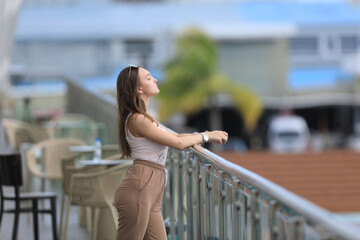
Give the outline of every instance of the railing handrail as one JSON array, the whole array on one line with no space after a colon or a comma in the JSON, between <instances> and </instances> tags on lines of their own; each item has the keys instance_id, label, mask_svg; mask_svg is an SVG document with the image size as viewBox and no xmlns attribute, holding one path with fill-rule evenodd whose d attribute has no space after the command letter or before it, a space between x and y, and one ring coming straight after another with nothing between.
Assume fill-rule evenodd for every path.
<instances>
[{"instance_id":1,"label":"railing handrail","mask_svg":"<svg viewBox=\"0 0 360 240\"><path fill-rule=\"evenodd\" d=\"M351 240L360 240L360 228L351 223L342 221L336 218L334 214L307 200L266 179L259 175L229 161L215 154L209 150L198 145L189 148L190 151L203 157L211 164L232 175L236 177L240 180L243 180L277 200L315 223L319 224L341 237Z\"/></svg>"}]
</instances>

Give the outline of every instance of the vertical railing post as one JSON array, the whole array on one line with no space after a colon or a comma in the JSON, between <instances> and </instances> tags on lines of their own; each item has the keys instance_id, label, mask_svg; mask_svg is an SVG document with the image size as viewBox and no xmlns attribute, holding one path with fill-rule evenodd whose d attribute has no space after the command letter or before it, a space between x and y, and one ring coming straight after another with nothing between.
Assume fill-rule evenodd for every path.
<instances>
[{"instance_id":1,"label":"vertical railing post","mask_svg":"<svg viewBox=\"0 0 360 240\"><path fill-rule=\"evenodd\" d=\"M183 214L184 216L183 199L184 195L183 188L183 167L184 159L183 161L184 153L183 151L180 151L178 155L178 222L177 231L178 239L184 239L184 222Z\"/></svg>"},{"instance_id":2,"label":"vertical railing post","mask_svg":"<svg viewBox=\"0 0 360 240\"><path fill-rule=\"evenodd\" d=\"M295 240L295 225L294 221L291 220L293 219L286 218L284 222L286 227L285 226L286 231L285 229L285 235L287 240Z\"/></svg>"},{"instance_id":3,"label":"vertical railing post","mask_svg":"<svg viewBox=\"0 0 360 240\"><path fill-rule=\"evenodd\" d=\"M263 240L271 240L272 238L273 218L273 212L271 204L265 197L261 196L260 195L261 199L259 202L260 213L259 215L260 235L260 239Z\"/></svg>"},{"instance_id":4,"label":"vertical railing post","mask_svg":"<svg viewBox=\"0 0 360 240\"><path fill-rule=\"evenodd\" d=\"M175 150L173 150L172 152L171 150L170 161L170 172L169 176L170 198L170 238L171 240L175 240L175 193L174 184L175 170L174 166L175 158L174 159L175 154Z\"/></svg>"},{"instance_id":5,"label":"vertical railing post","mask_svg":"<svg viewBox=\"0 0 360 240\"><path fill-rule=\"evenodd\" d=\"M232 189L232 239L236 240L240 240L241 238L241 197L240 193L241 181L240 181L235 178L234 178L232 184L233 182Z\"/></svg>"},{"instance_id":6,"label":"vertical railing post","mask_svg":"<svg viewBox=\"0 0 360 240\"><path fill-rule=\"evenodd\" d=\"M195 213L193 205L194 201L193 200L193 162L191 158L191 155L189 151L185 151L185 157L187 173L186 181L187 185L187 235L187 239L190 240L195 239L194 232L194 228L197 226L194 226L194 213Z\"/></svg>"},{"instance_id":7,"label":"vertical railing post","mask_svg":"<svg viewBox=\"0 0 360 240\"><path fill-rule=\"evenodd\" d=\"M241 240L246 240L248 235L248 210L248 196L245 191L246 188L244 183L242 181L241 188L241 195L242 193L241 202L241 226L240 224L241 232Z\"/></svg>"},{"instance_id":8,"label":"vertical railing post","mask_svg":"<svg viewBox=\"0 0 360 240\"><path fill-rule=\"evenodd\" d=\"M277 222L276 213L279 207L279 205L277 201L273 200L271 200L269 204L270 206L270 221L269 225L270 229L270 236L271 240L277 240L278 238L278 229Z\"/></svg>"},{"instance_id":9,"label":"vertical railing post","mask_svg":"<svg viewBox=\"0 0 360 240\"><path fill-rule=\"evenodd\" d=\"M250 233L250 239L255 240L260 240L259 225L259 208L258 206L259 194L258 190L255 189L251 191L250 211L250 222L251 220L250 227L251 229L249 233Z\"/></svg>"},{"instance_id":10,"label":"vertical railing post","mask_svg":"<svg viewBox=\"0 0 360 240\"><path fill-rule=\"evenodd\" d=\"M294 240L303 240L304 238L304 222L305 222L303 218L299 216L300 217L295 217L294 220Z\"/></svg>"},{"instance_id":11,"label":"vertical railing post","mask_svg":"<svg viewBox=\"0 0 360 240\"><path fill-rule=\"evenodd\" d=\"M199 220L199 201L199 176L197 167L198 165L198 158L195 154L191 157L192 167L192 180L193 194L193 198L192 203L194 207L193 216L194 227L193 228L193 238L191 239L196 239L199 237L199 233L201 230L200 225L201 227L201 223Z\"/></svg>"},{"instance_id":12,"label":"vertical railing post","mask_svg":"<svg viewBox=\"0 0 360 240\"><path fill-rule=\"evenodd\" d=\"M226 179L226 175L224 172L220 171L218 173L219 176L218 181L218 196L219 216L219 239L222 240L226 240L227 238L227 198Z\"/></svg>"},{"instance_id":13,"label":"vertical railing post","mask_svg":"<svg viewBox=\"0 0 360 240\"><path fill-rule=\"evenodd\" d=\"M281 213L280 210L276 210L275 215L276 219L276 223L277 229L276 227L277 233L277 238L280 240L285 239L286 237L285 233L284 224L283 218Z\"/></svg>"},{"instance_id":14,"label":"vertical railing post","mask_svg":"<svg viewBox=\"0 0 360 240\"><path fill-rule=\"evenodd\" d=\"M215 235L215 219L214 214L215 216L214 205L213 180L212 174L213 168L211 165L207 164L205 165L206 175L206 182L205 180L206 188L206 198L205 202L206 208L206 218L207 236L208 234L207 239L212 239Z\"/></svg>"},{"instance_id":15,"label":"vertical railing post","mask_svg":"<svg viewBox=\"0 0 360 240\"><path fill-rule=\"evenodd\" d=\"M202 189L203 181L201 172L201 168L199 159L197 159L196 169L198 182L197 187L198 199L197 203L198 209L198 223L200 227L200 228L198 232L198 238L196 239L204 239L204 228L203 209L202 205L203 203L203 187Z\"/></svg>"}]
</instances>

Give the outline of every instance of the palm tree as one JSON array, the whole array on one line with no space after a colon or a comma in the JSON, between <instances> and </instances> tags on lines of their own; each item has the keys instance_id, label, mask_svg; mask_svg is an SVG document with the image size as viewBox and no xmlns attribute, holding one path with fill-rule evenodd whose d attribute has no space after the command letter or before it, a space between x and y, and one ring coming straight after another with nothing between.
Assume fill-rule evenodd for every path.
<instances>
[{"instance_id":1,"label":"palm tree","mask_svg":"<svg viewBox=\"0 0 360 240\"><path fill-rule=\"evenodd\" d=\"M198 29L192 28L187 31L177 42L177 53L173 59L165 65L165 80L160 86L161 94L158 95L159 101L159 115L160 119L165 120L174 113L181 112L188 115L200 111L205 105L210 104L210 125L211 129L221 129L222 127L220 111L216 100L218 95L222 94L226 94L230 96L234 105L240 112L244 120L246 129L250 132L255 128L259 117L262 111L262 105L260 100L255 93L238 83L231 80L226 75L218 73L217 48L215 43Z\"/></svg>"}]
</instances>

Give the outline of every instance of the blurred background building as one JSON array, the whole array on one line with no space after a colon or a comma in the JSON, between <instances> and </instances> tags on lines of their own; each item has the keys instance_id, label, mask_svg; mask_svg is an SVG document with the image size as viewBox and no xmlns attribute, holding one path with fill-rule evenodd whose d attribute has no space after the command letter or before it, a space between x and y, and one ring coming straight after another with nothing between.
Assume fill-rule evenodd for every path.
<instances>
[{"instance_id":1,"label":"blurred background building","mask_svg":"<svg viewBox=\"0 0 360 240\"><path fill-rule=\"evenodd\" d=\"M147 68L159 81L163 81L163 66L171 59L175 52L174 40L188 27L197 26L212 38L218 45L220 71L256 92L263 102L264 110L256 130L250 135L244 132L242 118L234 109L229 99L219 99L225 128L232 136L237 137L249 148L253 138L261 140L256 147L267 148L267 129L273 116L282 110L289 109L305 119L316 139L314 147L323 148L346 146L349 136L355 134L360 117L359 107L360 101L358 96L360 67L360 9L356 2L349 3L345 1L210 1L158 1L152 2L110 1L34 1L25 1L19 16L10 70L11 74L12 93L18 100L33 94L59 96L58 100L48 101L50 108L58 103L66 90L64 84L53 79L48 79L29 92L29 79L22 77L24 72L51 74L70 72L82 79L87 86L113 94L117 73L130 62ZM205 109L199 113L188 117L185 124L204 131L210 127L201 120L208 110Z\"/></svg>"}]
</instances>

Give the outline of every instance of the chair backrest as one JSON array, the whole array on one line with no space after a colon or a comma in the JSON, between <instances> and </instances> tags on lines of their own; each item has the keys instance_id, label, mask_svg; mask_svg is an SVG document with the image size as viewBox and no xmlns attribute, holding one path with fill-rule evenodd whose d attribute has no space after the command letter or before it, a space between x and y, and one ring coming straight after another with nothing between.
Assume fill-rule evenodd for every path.
<instances>
[{"instance_id":1,"label":"chair backrest","mask_svg":"<svg viewBox=\"0 0 360 240\"><path fill-rule=\"evenodd\" d=\"M36 125L32 125L27 123L23 123L22 121L21 125L28 134L34 143L37 143L46 140L50 138L48 131L45 129Z\"/></svg>"},{"instance_id":2,"label":"chair backrest","mask_svg":"<svg viewBox=\"0 0 360 240\"><path fill-rule=\"evenodd\" d=\"M117 153L119 154L115 154L110 156L103 157L103 159L110 160L120 160L122 156L122 153Z\"/></svg>"},{"instance_id":3,"label":"chair backrest","mask_svg":"<svg viewBox=\"0 0 360 240\"><path fill-rule=\"evenodd\" d=\"M125 177L128 169L129 169L132 164L133 163L126 163L128 164L120 165L111 168L106 174L101 174L99 177L99 183L101 187L101 193L107 205L108 206L112 216L115 229L117 228L118 216L117 210L116 210L114 202L114 195L117 187L120 183Z\"/></svg>"},{"instance_id":4,"label":"chair backrest","mask_svg":"<svg viewBox=\"0 0 360 240\"><path fill-rule=\"evenodd\" d=\"M86 144L82 140L69 138L60 138L58 139L51 139L41 142L37 144L27 152L26 159L31 173L36 176L41 177L52 179L62 179L62 174L61 163L62 159L76 155L76 153L69 152L68 147L73 146L82 146ZM36 159L36 155L38 151L42 151L42 157L43 171L40 171L38 167L38 163Z\"/></svg>"},{"instance_id":5,"label":"chair backrest","mask_svg":"<svg viewBox=\"0 0 360 240\"><path fill-rule=\"evenodd\" d=\"M17 187L22 186L23 182L22 176L21 155L17 153L18 154L14 154L0 155L0 182L1 186L13 186Z\"/></svg>"},{"instance_id":6,"label":"chair backrest","mask_svg":"<svg viewBox=\"0 0 360 240\"><path fill-rule=\"evenodd\" d=\"M19 148L20 144L24 142L35 143L48 139L49 139L49 135L46 130L38 126L29 124L18 120L14 119L7 118L2 120L2 124L4 128L10 143L10 144L14 150L19 150Z\"/></svg>"},{"instance_id":7,"label":"chair backrest","mask_svg":"<svg viewBox=\"0 0 360 240\"><path fill-rule=\"evenodd\" d=\"M79 200L83 202L92 206L103 207L107 205L105 198L104 192L104 188L111 188L112 197L117 185L121 182L114 178L115 175L120 173L121 179L125 177L127 169L133 164L131 163L116 166L100 171L96 171L85 173L71 174L70 187L72 194L73 200ZM107 183L104 187L101 182L101 178L105 176L109 176L113 180ZM72 169L69 166L68 169Z\"/></svg>"},{"instance_id":8,"label":"chair backrest","mask_svg":"<svg viewBox=\"0 0 360 240\"><path fill-rule=\"evenodd\" d=\"M12 149L16 151L19 150L19 147L22 142L33 142L30 137L26 131L20 128L19 125L18 121L13 119L5 119L5 117L2 121L2 126L3 126L8 139Z\"/></svg>"},{"instance_id":9,"label":"chair backrest","mask_svg":"<svg viewBox=\"0 0 360 240\"><path fill-rule=\"evenodd\" d=\"M76 166L76 159L82 159L84 155L85 157L87 153L80 153L73 156L69 157L62 158L61 165L62 172L63 178L63 190L66 194L69 192L70 182L72 174L81 173L89 173L106 169L106 166L91 166L93 165L87 166Z\"/></svg>"}]
</instances>

